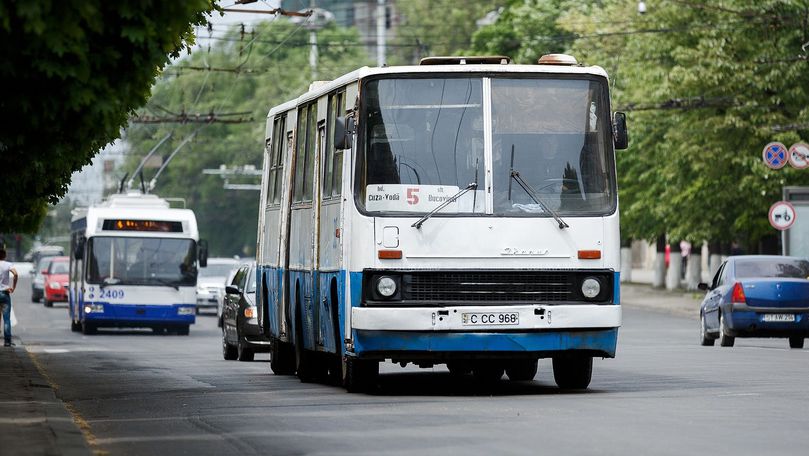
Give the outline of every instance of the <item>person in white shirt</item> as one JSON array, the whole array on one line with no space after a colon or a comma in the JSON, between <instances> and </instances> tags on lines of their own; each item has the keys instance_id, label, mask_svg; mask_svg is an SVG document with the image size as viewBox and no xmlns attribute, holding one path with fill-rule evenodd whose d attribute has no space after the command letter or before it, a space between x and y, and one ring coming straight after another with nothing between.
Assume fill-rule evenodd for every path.
<instances>
[{"instance_id":1,"label":"person in white shirt","mask_svg":"<svg viewBox=\"0 0 809 456\"><path fill-rule=\"evenodd\" d=\"M5 260L8 252L4 249L0 248L0 314L2 315L4 334L4 347L10 347L14 346L11 340L11 295L14 291L16 287L18 279L18 274L12 263ZM13 281L10 281L10 273L14 276Z\"/></svg>"}]
</instances>

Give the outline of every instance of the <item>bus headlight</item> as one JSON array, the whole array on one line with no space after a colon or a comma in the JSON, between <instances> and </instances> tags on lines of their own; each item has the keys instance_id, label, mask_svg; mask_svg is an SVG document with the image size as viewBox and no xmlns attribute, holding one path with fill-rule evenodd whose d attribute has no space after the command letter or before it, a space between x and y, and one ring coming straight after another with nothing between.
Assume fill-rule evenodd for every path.
<instances>
[{"instance_id":1,"label":"bus headlight","mask_svg":"<svg viewBox=\"0 0 809 456\"><path fill-rule=\"evenodd\" d=\"M591 299L595 298L600 294L601 290L601 285L600 281L596 278L592 277L586 277L582 283L581 288L582 293L586 299Z\"/></svg>"},{"instance_id":2,"label":"bus headlight","mask_svg":"<svg viewBox=\"0 0 809 456\"><path fill-rule=\"evenodd\" d=\"M379 295L383 297L388 298L392 297L396 293L397 289L397 285L395 280L388 276L383 276L378 278L376 284L376 289Z\"/></svg>"},{"instance_id":3,"label":"bus headlight","mask_svg":"<svg viewBox=\"0 0 809 456\"><path fill-rule=\"evenodd\" d=\"M104 308L103 304L86 304L84 308L85 313L102 313L104 312Z\"/></svg>"},{"instance_id":4,"label":"bus headlight","mask_svg":"<svg viewBox=\"0 0 809 456\"><path fill-rule=\"evenodd\" d=\"M195 312L195 307L191 306L185 306L183 307L179 307L177 310L177 314L180 315L193 315Z\"/></svg>"}]
</instances>

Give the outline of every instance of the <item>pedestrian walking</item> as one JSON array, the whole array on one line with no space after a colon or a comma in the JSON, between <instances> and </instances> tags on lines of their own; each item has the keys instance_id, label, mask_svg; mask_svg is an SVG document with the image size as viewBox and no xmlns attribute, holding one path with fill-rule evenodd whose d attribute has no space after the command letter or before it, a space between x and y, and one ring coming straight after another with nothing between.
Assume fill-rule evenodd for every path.
<instances>
[{"instance_id":1,"label":"pedestrian walking","mask_svg":"<svg viewBox=\"0 0 809 456\"><path fill-rule=\"evenodd\" d=\"M11 309L12 305L11 296L16 287L18 279L18 274L12 263L6 261L7 253L5 249L0 248L0 314L2 314L4 338L4 346L9 347L14 346L11 340ZM11 274L14 276L11 282L9 275Z\"/></svg>"}]
</instances>

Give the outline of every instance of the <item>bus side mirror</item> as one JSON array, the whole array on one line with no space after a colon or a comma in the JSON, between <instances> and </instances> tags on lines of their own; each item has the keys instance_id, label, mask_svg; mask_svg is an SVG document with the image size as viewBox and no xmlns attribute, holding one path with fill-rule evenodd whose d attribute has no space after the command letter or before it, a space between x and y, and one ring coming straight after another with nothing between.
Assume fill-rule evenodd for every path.
<instances>
[{"instance_id":1,"label":"bus side mirror","mask_svg":"<svg viewBox=\"0 0 809 456\"><path fill-rule=\"evenodd\" d=\"M207 267L208 251L208 244L206 240L199 240L198 245L198 259L200 267Z\"/></svg>"},{"instance_id":2,"label":"bus side mirror","mask_svg":"<svg viewBox=\"0 0 809 456\"><path fill-rule=\"evenodd\" d=\"M622 150L628 148L628 136L626 120L626 115L622 112L615 112L614 115L613 125L614 133L614 139L615 149Z\"/></svg>"},{"instance_id":3,"label":"bus side mirror","mask_svg":"<svg viewBox=\"0 0 809 456\"><path fill-rule=\"evenodd\" d=\"M78 260L82 260L83 258L85 243L86 239L82 237L77 241L73 255L74 259Z\"/></svg>"},{"instance_id":4,"label":"bus side mirror","mask_svg":"<svg viewBox=\"0 0 809 456\"><path fill-rule=\"evenodd\" d=\"M350 149L352 146L352 136L355 132L355 123L353 117L339 117L335 119L334 136L334 141L335 149L341 150L346 149Z\"/></svg>"}]
</instances>

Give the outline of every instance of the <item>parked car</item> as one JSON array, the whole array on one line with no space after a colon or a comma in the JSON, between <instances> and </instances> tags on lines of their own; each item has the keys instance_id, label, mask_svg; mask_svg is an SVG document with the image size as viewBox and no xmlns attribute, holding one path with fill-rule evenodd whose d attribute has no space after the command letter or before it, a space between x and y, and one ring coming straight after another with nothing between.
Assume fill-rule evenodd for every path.
<instances>
[{"instance_id":1,"label":"parked car","mask_svg":"<svg viewBox=\"0 0 809 456\"><path fill-rule=\"evenodd\" d=\"M218 304L217 311L217 323L220 328L222 327L222 313L224 305L224 302L227 296L224 292ZM223 287L226 287L232 283L235 275L238 272L239 268L238 266L233 268L229 274L224 282Z\"/></svg>"},{"instance_id":2,"label":"parked car","mask_svg":"<svg viewBox=\"0 0 809 456\"><path fill-rule=\"evenodd\" d=\"M240 261L233 258L208 258L207 267L199 269L197 281L196 301L197 305L196 311L198 315L202 309L218 309L220 303L223 298L226 278L231 271L239 266Z\"/></svg>"},{"instance_id":3,"label":"parked car","mask_svg":"<svg viewBox=\"0 0 809 456\"><path fill-rule=\"evenodd\" d=\"M44 274L44 307L52 307L54 302L67 302L68 298L67 295L69 284L69 257L65 256L52 257L46 274Z\"/></svg>"},{"instance_id":4,"label":"parked car","mask_svg":"<svg viewBox=\"0 0 809 456\"><path fill-rule=\"evenodd\" d=\"M38 302L44 297L44 286L45 276L52 260L56 256L47 256L39 259L35 264L35 268L31 286L31 298L33 302Z\"/></svg>"},{"instance_id":5,"label":"parked car","mask_svg":"<svg viewBox=\"0 0 809 456\"><path fill-rule=\"evenodd\" d=\"M237 271L231 283L226 288L226 296L223 311L222 339L223 355L224 359L228 360L253 361L255 352L270 352L270 340L262 334L258 324L256 302L256 282L255 263L242 265Z\"/></svg>"},{"instance_id":6,"label":"parked car","mask_svg":"<svg viewBox=\"0 0 809 456\"><path fill-rule=\"evenodd\" d=\"M775 337L788 338L790 348L803 348L805 337L809 336L809 260L803 258L782 256L747 255L743 256L733 256L723 263L710 284L699 283L699 288L708 291L700 307L700 336L702 345L713 345L718 338L721 346L732 347L736 337Z\"/></svg>"}]
</instances>

